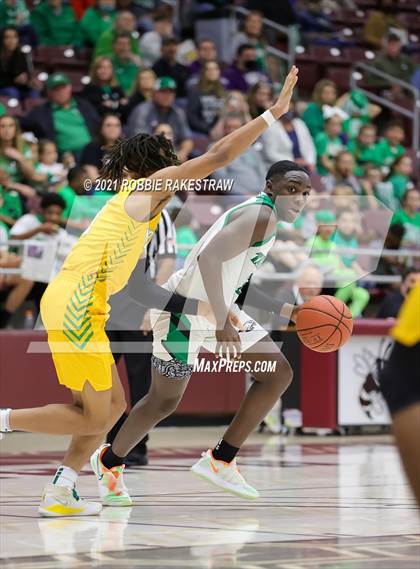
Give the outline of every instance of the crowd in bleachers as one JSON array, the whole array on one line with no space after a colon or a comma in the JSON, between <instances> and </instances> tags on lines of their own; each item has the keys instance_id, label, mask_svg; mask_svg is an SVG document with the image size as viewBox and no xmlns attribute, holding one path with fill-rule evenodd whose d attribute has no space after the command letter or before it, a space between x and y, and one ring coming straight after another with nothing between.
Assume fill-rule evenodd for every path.
<instances>
[{"instance_id":1,"label":"crowd in bleachers","mask_svg":"<svg viewBox=\"0 0 420 569\"><path fill-rule=\"evenodd\" d=\"M321 267L327 258L331 273L360 276L368 271L356 255L331 254L332 247L374 246L386 237L389 248L418 248L420 243L420 197L416 156L412 146L413 122L385 106L372 102L362 90L350 87L350 65L358 60L419 89L419 15L415 1L325 0L244 1L212 0L188 0L172 3L156 0L0 0L0 268L19 268L18 250L3 245L7 239L77 239L113 192L85 190L85 180L97 180L103 156L115 140L141 132L162 133L172 140L181 162L204 151L213 143L270 107L278 92L287 67L269 48L294 52L301 74L296 96L289 111L238 159L212 176L216 179L230 178L235 181L232 193L225 196L206 196L222 209L263 189L266 169L277 160L290 159L306 167L312 176L315 194L307 210L294 225L280 224L278 246L269 260L275 271L293 271L304 258L301 252L293 254L293 247L304 245L320 250L313 257ZM30 293L37 302L43 289L13 272L0 275L0 328ZM366 73L359 85L405 108L414 91L382 76ZM190 246L211 222L210 207L200 225L194 215L199 196L189 196L193 215L185 210L177 223L179 244ZM338 294L351 305L355 317L366 312L370 297L379 291L371 284L344 287ZM377 274L399 276L410 262L396 258L380 258ZM390 232L385 236L380 230L385 224L382 203L393 213ZM232 17L232 4L252 10L244 18ZM274 27L264 25L264 17L287 27L287 36Z\"/></svg>"}]
</instances>

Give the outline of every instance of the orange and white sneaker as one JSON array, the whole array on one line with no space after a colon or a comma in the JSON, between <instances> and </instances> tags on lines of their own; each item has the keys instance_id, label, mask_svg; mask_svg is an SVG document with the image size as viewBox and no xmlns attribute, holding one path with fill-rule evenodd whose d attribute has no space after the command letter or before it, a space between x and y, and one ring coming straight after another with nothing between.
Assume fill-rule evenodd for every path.
<instances>
[{"instance_id":1,"label":"orange and white sneaker","mask_svg":"<svg viewBox=\"0 0 420 569\"><path fill-rule=\"evenodd\" d=\"M61 486L50 483L45 488L38 511L41 516L48 517L88 516L97 515L102 511L102 505L99 503L86 501L79 497L75 489L73 488Z\"/></svg>"},{"instance_id":2,"label":"orange and white sneaker","mask_svg":"<svg viewBox=\"0 0 420 569\"><path fill-rule=\"evenodd\" d=\"M259 494L257 490L247 483L244 478L240 473L235 459L229 463L214 459L211 448L202 454L202 458L191 467L191 471L196 475L210 482L221 489L228 492L243 498L251 500L259 498Z\"/></svg>"},{"instance_id":3,"label":"orange and white sneaker","mask_svg":"<svg viewBox=\"0 0 420 569\"><path fill-rule=\"evenodd\" d=\"M124 483L123 477L124 465L116 466L109 469L104 466L101 460L103 453L110 444L104 444L93 453L90 460L91 466L98 480L99 493L103 504L109 506L132 506L133 503L127 488Z\"/></svg>"}]
</instances>

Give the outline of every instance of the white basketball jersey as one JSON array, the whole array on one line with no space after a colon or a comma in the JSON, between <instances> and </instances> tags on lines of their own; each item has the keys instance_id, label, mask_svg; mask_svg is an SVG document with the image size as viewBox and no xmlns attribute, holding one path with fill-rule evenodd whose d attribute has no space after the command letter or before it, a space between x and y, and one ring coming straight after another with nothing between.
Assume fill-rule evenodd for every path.
<instances>
[{"instance_id":1,"label":"white basketball jersey","mask_svg":"<svg viewBox=\"0 0 420 569\"><path fill-rule=\"evenodd\" d=\"M184 267L172 275L164 287L169 290L190 298L208 301L207 294L203 282L197 259L211 241L223 228L228 222L233 213L245 207L265 204L275 210L275 205L265 193L261 193L243 203L228 210L214 223L190 252L186 259ZM231 306L235 301L241 292L242 287L247 283L253 274L262 264L275 241L275 234L271 234L266 240L253 244L238 255L224 262L222 266L222 272L223 292L226 306Z\"/></svg>"}]
</instances>

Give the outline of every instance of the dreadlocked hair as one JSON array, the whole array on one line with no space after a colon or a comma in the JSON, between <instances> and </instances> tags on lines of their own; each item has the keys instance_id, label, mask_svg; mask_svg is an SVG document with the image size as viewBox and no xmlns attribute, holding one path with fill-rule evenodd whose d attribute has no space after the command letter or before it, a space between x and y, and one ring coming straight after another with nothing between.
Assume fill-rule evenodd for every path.
<instances>
[{"instance_id":1,"label":"dreadlocked hair","mask_svg":"<svg viewBox=\"0 0 420 569\"><path fill-rule=\"evenodd\" d=\"M151 135L144 133L140 133L124 140L118 140L108 149L101 168L100 173L101 178L116 180L118 187L128 172L133 172L140 178L146 177L166 167L180 164L179 160L174 150L172 143L162 134Z\"/></svg>"}]
</instances>

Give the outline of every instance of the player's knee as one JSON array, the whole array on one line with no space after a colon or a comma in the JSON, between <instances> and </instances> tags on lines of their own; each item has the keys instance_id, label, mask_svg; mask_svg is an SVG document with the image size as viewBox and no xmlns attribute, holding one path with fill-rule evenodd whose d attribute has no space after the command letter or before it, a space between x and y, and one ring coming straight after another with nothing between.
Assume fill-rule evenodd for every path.
<instances>
[{"instance_id":1,"label":"player's knee","mask_svg":"<svg viewBox=\"0 0 420 569\"><path fill-rule=\"evenodd\" d=\"M125 396L122 394L123 395L119 396L112 401L111 408L111 412L112 418L116 421L123 415L127 408L127 402Z\"/></svg>"},{"instance_id":2,"label":"player's knee","mask_svg":"<svg viewBox=\"0 0 420 569\"><path fill-rule=\"evenodd\" d=\"M163 418L168 416L172 414L177 408L181 398L176 396L166 397L161 399L157 402L157 406L159 415Z\"/></svg>"},{"instance_id":3,"label":"player's knee","mask_svg":"<svg viewBox=\"0 0 420 569\"><path fill-rule=\"evenodd\" d=\"M84 434L89 435L94 435L104 433L108 430L109 424L109 415L98 415L100 416L87 415L85 419L85 430Z\"/></svg>"}]
</instances>

